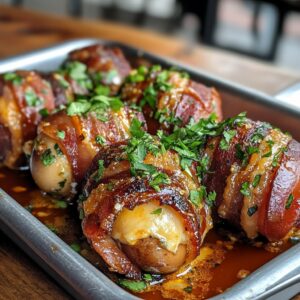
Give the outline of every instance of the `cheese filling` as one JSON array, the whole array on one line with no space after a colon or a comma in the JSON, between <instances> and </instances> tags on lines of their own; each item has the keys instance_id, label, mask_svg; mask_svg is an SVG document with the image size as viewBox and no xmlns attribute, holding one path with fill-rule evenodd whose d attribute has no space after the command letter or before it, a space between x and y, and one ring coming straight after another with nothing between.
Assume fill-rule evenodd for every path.
<instances>
[{"instance_id":1,"label":"cheese filling","mask_svg":"<svg viewBox=\"0 0 300 300\"><path fill-rule=\"evenodd\" d=\"M160 206L154 202L148 202L150 203L140 205L131 210L124 208L115 221L112 232L112 237L124 244L131 245L135 245L138 240L150 237L158 239L163 247L172 253L176 253L179 245L188 243L184 225L179 214L171 207L164 205Z\"/></svg>"}]
</instances>

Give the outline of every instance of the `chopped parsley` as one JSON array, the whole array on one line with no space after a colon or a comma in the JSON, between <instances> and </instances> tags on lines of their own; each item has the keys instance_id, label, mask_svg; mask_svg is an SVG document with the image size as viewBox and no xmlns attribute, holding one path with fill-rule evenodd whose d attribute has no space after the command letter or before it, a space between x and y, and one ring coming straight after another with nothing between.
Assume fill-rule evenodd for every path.
<instances>
[{"instance_id":1,"label":"chopped parsley","mask_svg":"<svg viewBox=\"0 0 300 300\"><path fill-rule=\"evenodd\" d=\"M70 78L74 80L83 88L90 90L94 87L92 81L88 75L87 70L87 66L77 61L73 61L71 62L67 62L63 69L59 70L62 75L66 75L70 76Z\"/></svg>"},{"instance_id":2,"label":"chopped parsley","mask_svg":"<svg viewBox=\"0 0 300 300\"><path fill-rule=\"evenodd\" d=\"M104 166L104 161L102 160L98 160L98 168L96 172L96 173L93 178L95 181L99 181L102 178L105 167Z\"/></svg>"},{"instance_id":3,"label":"chopped parsley","mask_svg":"<svg viewBox=\"0 0 300 300\"><path fill-rule=\"evenodd\" d=\"M91 112L94 112L99 120L104 121L108 121L108 110L110 109L115 112L119 111L124 105L120 99L116 97L110 97L102 95L97 95L89 100L85 99L80 99L76 101L70 103L67 108L67 114L71 116L76 115L85 115Z\"/></svg>"},{"instance_id":4,"label":"chopped parsley","mask_svg":"<svg viewBox=\"0 0 300 300\"><path fill-rule=\"evenodd\" d=\"M50 150L49 148L45 150L42 154L40 158L40 159L42 162L44 166L48 166L52 165L55 161L55 156L52 154L51 149Z\"/></svg>"},{"instance_id":5,"label":"chopped parsley","mask_svg":"<svg viewBox=\"0 0 300 300\"><path fill-rule=\"evenodd\" d=\"M100 95L109 96L110 92L110 88L107 86L99 84L95 89L95 93L98 95Z\"/></svg>"},{"instance_id":6,"label":"chopped parsley","mask_svg":"<svg viewBox=\"0 0 300 300\"><path fill-rule=\"evenodd\" d=\"M144 274L143 275L143 279L147 281L152 281L152 279L153 279L151 274L146 273Z\"/></svg>"},{"instance_id":7,"label":"chopped parsley","mask_svg":"<svg viewBox=\"0 0 300 300\"><path fill-rule=\"evenodd\" d=\"M125 279L119 279L118 284L124 288L128 289L134 292L139 292L144 290L145 288L146 290L147 284L143 281L136 281Z\"/></svg>"},{"instance_id":8,"label":"chopped parsley","mask_svg":"<svg viewBox=\"0 0 300 300\"><path fill-rule=\"evenodd\" d=\"M64 140L65 136L65 131L61 130L58 130L56 135L57 135L58 138L62 140Z\"/></svg>"},{"instance_id":9,"label":"chopped parsley","mask_svg":"<svg viewBox=\"0 0 300 300\"><path fill-rule=\"evenodd\" d=\"M49 114L48 110L45 108L39 110L39 114L43 117L47 117Z\"/></svg>"},{"instance_id":10,"label":"chopped parsley","mask_svg":"<svg viewBox=\"0 0 300 300\"><path fill-rule=\"evenodd\" d=\"M287 201L285 205L285 209L289 209L291 206L294 199L294 197L291 193L288 197Z\"/></svg>"},{"instance_id":11,"label":"chopped parsley","mask_svg":"<svg viewBox=\"0 0 300 300\"><path fill-rule=\"evenodd\" d=\"M5 73L3 76L4 80L7 81L11 81L14 85L19 86L17 85L21 85L23 80L21 76L13 72L9 72L11 73Z\"/></svg>"},{"instance_id":12,"label":"chopped parsley","mask_svg":"<svg viewBox=\"0 0 300 300\"><path fill-rule=\"evenodd\" d=\"M160 215L162 211L162 208L157 208L157 209L151 212L151 214L156 215Z\"/></svg>"},{"instance_id":13,"label":"chopped parsley","mask_svg":"<svg viewBox=\"0 0 300 300\"><path fill-rule=\"evenodd\" d=\"M249 182L244 182L242 185L242 186L240 190L241 193L245 196L249 197L251 195L250 190L250 186Z\"/></svg>"},{"instance_id":14,"label":"chopped parsley","mask_svg":"<svg viewBox=\"0 0 300 300\"><path fill-rule=\"evenodd\" d=\"M81 248L79 244L75 243L71 244L70 246L75 252L79 253L81 250Z\"/></svg>"},{"instance_id":15,"label":"chopped parsley","mask_svg":"<svg viewBox=\"0 0 300 300\"><path fill-rule=\"evenodd\" d=\"M220 149L224 150L228 150L229 148L230 142L232 139L237 133L237 131L235 130L225 130L223 133L223 137L221 141L220 142Z\"/></svg>"},{"instance_id":16,"label":"chopped parsley","mask_svg":"<svg viewBox=\"0 0 300 300\"><path fill-rule=\"evenodd\" d=\"M64 209L67 208L68 205L67 202L59 200L55 200L54 203L54 204L56 208L60 208Z\"/></svg>"},{"instance_id":17,"label":"chopped parsley","mask_svg":"<svg viewBox=\"0 0 300 300\"><path fill-rule=\"evenodd\" d=\"M33 90L29 89L28 88L25 92L25 100L28 106L35 107L41 105L43 102L43 100L37 96L35 92Z\"/></svg>"},{"instance_id":18,"label":"chopped parsley","mask_svg":"<svg viewBox=\"0 0 300 300\"><path fill-rule=\"evenodd\" d=\"M150 175L153 175L151 176L152 178L149 184L152 187L157 191L160 191L160 187L158 186L165 184L169 184L171 183L170 179L167 174L158 172Z\"/></svg>"},{"instance_id":19,"label":"chopped parsley","mask_svg":"<svg viewBox=\"0 0 300 300\"><path fill-rule=\"evenodd\" d=\"M202 202L204 197L205 197L206 193L205 187L202 186L199 190L191 190L190 193L189 197L191 202L197 207L199 207Z\"/></svg>"},{"instance_id":20,"label":"chopped parsley","mask_svg":"<svg viewBox=\"0 0 300 300\"><path fill-rule=\"evenodd\" d=\"M259 182L260 182L261 176L262 175L259 174L255 175L255 176L253 180L252 185L254 188L258 186Z\"/></svg>"},{"instance_id":21,"label":"chopped parsley","mask_svg":"<svg viewBox=\"0 0 300 300\"><path fill-rule=\"evenodd\" d=\"M96 143L100 145L104 145L106 143L106 139L102 136L101 135L97 135L95 139Z\"/></svg>"}]
</instances>

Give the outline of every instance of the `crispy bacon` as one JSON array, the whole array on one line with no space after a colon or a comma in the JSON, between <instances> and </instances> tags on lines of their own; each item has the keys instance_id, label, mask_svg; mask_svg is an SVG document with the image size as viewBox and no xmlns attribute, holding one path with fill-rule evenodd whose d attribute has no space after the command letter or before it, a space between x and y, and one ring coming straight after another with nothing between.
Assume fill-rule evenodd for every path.
<instances>
[{"instance_id":1,"label":"crispy bacon","mask_svg":"<svg viewBox=\"0 0 300 300\"><path fill-rule=\"evenodd\" d=\"M15 80L2 76L0 78L1 93L0 98L0 124L9 130L11 139L10 142L11 146L4 159L4 164L12 169L23 165L25 161L23 155L22 147L25 142L34 138L36 134L36 127L42 118L40 112L41 108L50 111L54 108L54 97L49 83L42 78L39 74L33 71L19 71L15 72ZM7 148L7 146L2 143L0 147Z\"/></svg>"},{"instance_id":2,"label":"crispy bacon","mask_svg":"<svg viewBox=\"0 0 300 300\"><path fill-rule=\"evenodd\" d=\"M37 140L34 150L39 156L47 150L47 143L43 143L44 138L49 138L52 142L57 144L59 148L67 158L72 170L72 182L78 184L84 177L88 168L94 157L101 148L101 144L111 145L128 139L130 136L129 128L132 120L136 118L143 122L145 121L141 113L132 110L126 106L115 112L109 109L107 112L107 121L102 121L98 119L95 112L91 112L84 116L75 115L70 117L64 110L54 114L46 118L39 124ZM31 169L34 169L35 159L33 159L31 165ZM97 141L97 137L103 139L101 143ZM63 133L63 138L60 139L59 132Z\"/></svg>"},{"instance_id":3,"label":"crispy bacon","mask_svg":"<svg viewBox=\"0 0 300 300\"><path fill-rule=\"evenodd\" d=\"M206 233L210 227L208 208L204 205L196 207L188 200L190 188L199 186L191 177L181 171L178 161L177 154L168 152L160 157L154 157L148 154L145 159L145 163L157 166L161 172L165 172L170 177L171 183L160 186L160 190L156 191L149 184L149 178L145 178L135 177L130 174L130 165L124 154L124 143L103 148L94 159L86 178L86 183L83 189L83 194L87 199L81 204L84 214L84 218L82 224L83 231L93 247L109 266L112 271L125 275L130 278L140 279L141 271L122 251L122 247L115 241L111 237L114 222L121 211L125 208L132 210L139 205L153 201L157 201L162 205L168 205L178 212L182 219L189 238L188 247L188 255L185 261L190 261L196 257L199 253L201 243ZM96 172L99 160L103 160L105 165L105 170L100 181L95 180L94 173ZM100 248L95 244L99 243L104 247ZM115 253L119 253L119 255L111 255Z\"/></svg>"},{"instance_id":4,"label":"crispy bacon","mask_svg":"<svg viewBox=\"0 0 300 300\"><path fill-rule=\"evenodd\" d=\"M111 95L115 95L118 91L125 78L130 72L131 68L128 62L125 58L121 49L116 47L110 47L98 44L90 46L71 52L68 57L69 61L79 61L87 66L88 72L97 83L101 83L110 87Z\"/></svg>"},{"instance_id":5,"label":"crispy bacon","mask_svg":"<svg viewBox=\"0 0 300 300\"><path fill-rule=\"evenodd\" d=\"M211 151L210 144L214 144L213 153L209 153L211 158L209 171L203 180L209 192L216 191L217 197L215 204L215 213L220 217L227 220L235 226L244 230L248 238L255 238L258 234L262 234L271 241L275 241L283 239L293 232L299 221L299 191L300 169L299 165L300 153L300 144L278 130L272 128L264 123L247 120L244 124L236 128L236 133L229 142L228 149L222 149L221 142L222 137L215 138L209 142L206 151ZM287 206L289 197L292 202Z\"/></svg>"},{"instance_id":6,"label":"crispy bacon","mask_svg":"<svg viewBox=\"0 0 300 300\"><path fill-rule=\"evenodd\" d=\"M213 113L215 113L219 122L222 118L221 101L219 93L213 88L206 87L205 85L198 83L183 76L180 72L170 71L166 83L170 85L170 88L164 89L158 89L154 106L148 103L144 105L142 103L147 98L147 94L153 93L153 90L149 92L149 88L152 88L161 71L154 71L144 81L134 82L128 82L121 88L121 98L125 101L143 106L143 111L147 121L148 128L150 133L155 134L158 129L163 129L170 132L173 128L172 121L170 123L170 118L179 119L180 125L184 126L192 119L196 122L203 118L207 118Z\"/></svg>"}]
</instances>

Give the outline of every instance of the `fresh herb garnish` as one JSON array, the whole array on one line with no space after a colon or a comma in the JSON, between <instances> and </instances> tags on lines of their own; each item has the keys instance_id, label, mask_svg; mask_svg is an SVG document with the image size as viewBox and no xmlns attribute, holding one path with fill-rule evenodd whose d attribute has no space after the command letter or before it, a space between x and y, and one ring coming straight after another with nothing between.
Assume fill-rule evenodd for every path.
<instances>
[{"instance_id":1,"label":"fresh herb garnish","mask_svg":"<svg viewBox=\"0 0 300 300\"><path fill-rule=\"evenodd\" d=\"M67 202L58 200L56 200L55 199L54 204L56 208L60 208L64 209L67 208L68 205Z\"/></svg>"},{"instance_id":2,"label":"fresh herb garnish","mask_svg":"<svg viewBox=\"0 0 300 300\"><path fill-rule=\"evenodd\" d=\"M70 246L75 252L79 253L81 249L80 245L76 243L71 244Z\"/></svg>"},{"instance_id":3,"label":"fresh herb garnish","mask_svg":"<svg viewBox=\"0 0 300 300\"><path fill-rule=\"evenodd\" d=\"M99 84L95 89L95 93L98 95L100 95L109 96L110 92L110 88L107 86Z\"/></svg>"},{"instance_id":4,"label":"fresh herb garnish","mask_svg":"<svg viewBox=\"0 0 300 300\"><path fill-rule=\"evenodd\" d=\"M250 191L250 187L249 182L244 182L242 185L241 190L240 188L240 192L245 196L249 196L248 197L251 195Z\"/></svg>"},{"instance_id":5,"label":"fresh herb garnish","mask_svg":"<svg viewBox=\"0 0 300 300\"><path fill-rule=\"evenodd\" d=\"M294 199L293 193L292 195L291 193L288 197L287 201L285 205L285 209L289 209L291 206Z\"/></svg>"},{"instance_id":6,"label":"fresh herb garnish","mask_svg":"<svg viewBox=\"0 0 300 300\"><path fill-rule=\"evenodd\" d=\"M96 143L100 145L104 145L106 143L106 139L102 136L101 135L97 135L95 139Z\"/></svg>"},{"instance_id":7,"label":"fresh herb garnish","mask_svg":"<svg viewBox=\"0 0 300 300\"><path fill-rule=\"evenodd\" d=\"M44 166L48 166L52 165L55 161L55 156L52 154L51 149L50 150L49 148L45 150L42 154L40 158Z\"/></svg>"},{"instance_id":8,"label":"fresh herb garnish","mask_svg":"<svg viewBox=\"0 0 300 300\"><path fill-rule=\"evenodd\" d=\"M199 190L191 190L190 193L189 198L192 203L197 207L199 207L202 202L204 197L205 197L206 193L205 187L202 186Z\"/></svg>"},{"instance_id":9,"label":"fresh herb garnish","mask_svg":"<svg viewBox=\"0 0 300 300\"><path fill-rule=\"evenodd\" d=\"M67 75L74 80L82 87L90 91L93 87L92 81L91 80L87 73L87 66L77 61L72 61L74 62L68 62L62 70L59 72L63 74L61 75Z\"/></svg>"},{"instance_id":10,"label":"fresh herb garnish","mask_svg":"<svg viewBox=\"0 0 300 300\"><path fill-rule=\"evenodd\" d=\"M104 165L104 161L102 160L98 160L98 168L96 172L96 173L93 178L95 181L99 181L101 178L103 174L105 168Z\"/></svg>"},{"instance_id":11,"label":"fresh herb garnish","mask_svg":"<svg viewBox=\"0 0 300 300\"><path fill-rule=\"evenodd\" d=\"M220 142L220 149L224 150L228 150L229 148L230 142L235 135L236 135L237 131L235 130L225 130L223 133L223 137L221 141Z\"/></svg>"},{"instance_id":12,"label":"fresh herb garnish","mask_svg":"<svg viewBox=\"0 0 300 300\"><path fill-rule=\"evenodd\" d=\"M151 178L152 178L150 182L149 181L149 185L155 189L156 191L160 191L160 185L166 184L170 184L170 179L167 174L158 172L151 174Z\"/></svg>"},{"instance_id":13,"label":"fresh herb garnish","mask_svg":"<svg viewBox=\"0 0 300 300\"><path fill-rule=\"evenodd\" d=\"M36 107L37 106L41 105L43 102L43 100L39 98L33 90L29 89L28 88L25 92L25 100L28 106Z\"/></svg>"},{"instance_id":14,"label":"fresh herb garnish","mask_svg":"<svg viewBox=\"0 0 300 300\"><path fill-rule=\"evenodd\" d=\"M9 72L11 73L5 73L3 76L4 80L7 81L11 81L14 85L18 86L18 85L22 84L22 82L23 80L21 76L13 72Z\"/></svg>"},{"instance_id":15,"label":"fresh herb garnish","mask_svg":"<svg viewBox=\"0 0 300 300\"><path fill-rule=\"evenodd\" d=\"M151 214L156 215L160 215L162 211L162 208L159 208L155 209L155 210L151 212Z\"/></svg>"},{"instance_id":16,"label":"fresh herb garnish","mask_svg":"<svg viewBox=\"0 0 300 300\"><path fill-rule=\"evenodd\" d=\"M134 292L139 292L144 290L145 288L146 290L147 284L143 281L136 281L125 279L119 279L118 284L123 287L128 289Z\"/></svg>"},{"instance_id":17,"label":"fresh herb garnish","mask_svg":"<svg viewBox=\"0 0 300 300\"><path fill-rule=\"evenodd\" d=\"M102 95L97 95L90 100L84 99L80 99L76 101L70 103L67 108L67 114L72 116L75 115L85 115L91 112L95 113L98 119L102 121L108 121L108 110L110 109L116 112L120 110L124 105L119 98L115 97L110 97Z\"/></svg>"},{"instance_id":18,"label":"fresh herb garnish","mask_svg":"<svg viewBox=\"0 0 300 300\"><path fill-rule=\"evenodd\" d=\"M253 180L252 185L254 188L258 186L259 182L260 182L261 176L262 175L259 174L255 175L255 176Z\"/></svg>"},{"instance_id":19,"label":"fresh herb garnish","mask_svg":"<svg viewBox=\"0 0 300 300\"><path fill-rule=\"evenodd\" d=\"M48 110L45 108L39 110L39 114L43 117L47 117L49 114Z\"/></svg>"}]
</instances>

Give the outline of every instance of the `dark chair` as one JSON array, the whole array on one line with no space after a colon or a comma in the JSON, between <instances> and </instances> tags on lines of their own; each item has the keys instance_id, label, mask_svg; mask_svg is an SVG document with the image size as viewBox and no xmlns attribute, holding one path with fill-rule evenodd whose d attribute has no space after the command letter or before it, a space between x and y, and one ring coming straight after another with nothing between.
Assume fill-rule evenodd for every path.
<instances>
[{"instance_id":1,"label":"dark chair","mask_svg":"<svg viewBox=\"0 0 300 300\"><path fill-rule=\"evenodd\" d=\"M258 34L258 20L261 9L261 3L269 3L277 10L277 18L276 23L270 36L269 49L264 53L253 50L244 50L234 46L226 46L222 45L216 40L215 35L217 20L218 7L220 2L219 0L202 0L201 2L193 3L192 1L178 0L182 7L183 13L190 12L195 13L199 18L202 25L199 34L199 38L203 43L243 54L265 60L272 61L275 59L280 39L282 35L287 14L292 11L300 12L300 0L250 0L255 3L252 23L252 32L257 38Z\"/></svg>"}]
</instances>

